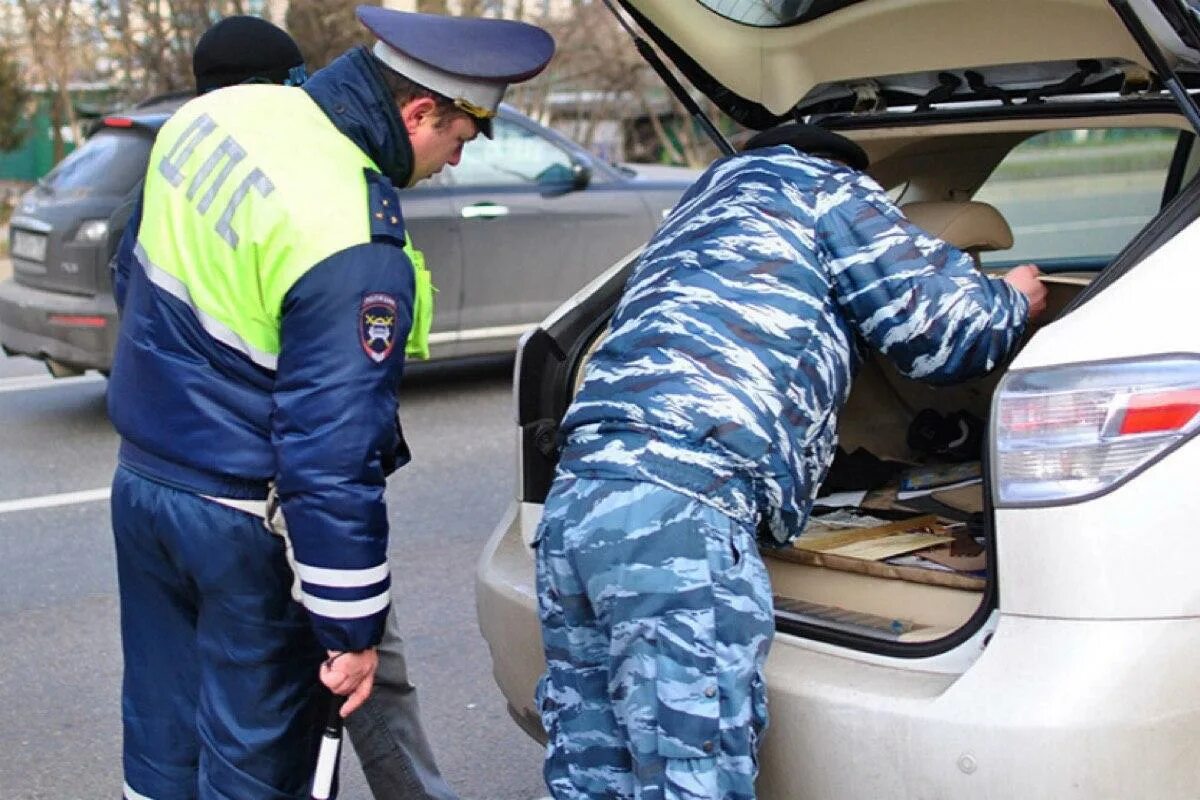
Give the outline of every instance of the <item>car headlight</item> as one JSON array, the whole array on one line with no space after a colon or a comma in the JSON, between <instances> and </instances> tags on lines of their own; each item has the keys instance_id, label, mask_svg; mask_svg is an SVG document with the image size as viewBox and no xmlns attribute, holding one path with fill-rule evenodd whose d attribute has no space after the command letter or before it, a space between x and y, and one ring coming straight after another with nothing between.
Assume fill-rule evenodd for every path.
<instances>
[{"instance_id":1,"label":"car headlight","mask_svg":"<svg viewBox=\"0 0 1200 800\"><path fill-rule=\"evenodd\" d=\"M74 238L75 242L96 243L106 241L109 232L109 228L107 220L97 219L85 221L81 224L76 233Z\"/></svg>"}]
</instances>

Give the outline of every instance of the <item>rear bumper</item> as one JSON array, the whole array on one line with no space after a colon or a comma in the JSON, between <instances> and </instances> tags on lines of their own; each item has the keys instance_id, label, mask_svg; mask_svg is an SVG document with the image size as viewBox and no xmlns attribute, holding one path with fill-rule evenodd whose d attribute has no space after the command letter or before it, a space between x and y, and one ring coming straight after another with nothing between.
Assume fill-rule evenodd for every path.
<instances>
[{"instance_id":1,"label":"rear bumper","mask_svg":"<svg viewBox=\"0 0 1200 800\"><path fill-rule=\"evenodd\" d=\"M760 799L860 800L865 797L1047 800L1148 797L1158 800L1194 799L1200 783L1200 762L1193 753L1200 732L1200 619L1098 621L1055 619L1002 615L988 644L960 674L927 670L921 661L871 656L779 634L767 663L771 723L761 752ZM534 683L544 667L537 621L532 558L526 545L539 507L514 505L486 545L477 570L477 606L480 628L492 651L494 675L522 728L540 739L533 699Z\"/></svg>"},{"instance_id":2,"label":"rear bumper","mask_svg":"<svg viewBox=\"0 0 1200 800\"><path fill-rule=\"evenodd\" d=\"M42 360L51 360L72 368L109 371L116 342L118 321L115 303L111 294L83 297L28 287L9 279L0 283L0 343L8 352L30 356ZM92 317L103 321L102 325L83 327L51 321L57 315Z\"/></svg>"},{"instance_id":3,"label":"rear bumper","mask_svg":"<svg viewBox=\"0 0 1200 800\"><path fill-rule=\"evenodd\" d=\"M972 798L1072 799L1152 797L1163 800L1195 798L1200 776L1193 749L1200 736L1200 691L1194 681L1200 650L1200 620L1102 622L1002 616L991 640L979 659L960 676L920 673L918 665L906 668L815 652L793 637L777 637L767 668L772 720L761 757L760 798Z\"/></svg>"}]
</instances>

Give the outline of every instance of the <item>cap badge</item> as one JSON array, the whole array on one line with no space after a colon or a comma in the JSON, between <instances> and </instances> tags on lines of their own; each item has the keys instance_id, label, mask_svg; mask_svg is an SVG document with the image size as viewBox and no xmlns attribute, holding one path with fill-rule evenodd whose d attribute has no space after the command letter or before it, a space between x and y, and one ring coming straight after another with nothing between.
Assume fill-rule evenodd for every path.
<instances>
[{"instance_id":1,"label":"cap badge","mask_svg":"<svg viewBox=\"0 0 1200 800\"><path fill-rule=\"evenodd\" d=\"M493 110L477 105L462 97L458 97L453 100L455 106L473 117L480 119L491 119L497 116L497 112Z\"/></svg>"}]
</instances>

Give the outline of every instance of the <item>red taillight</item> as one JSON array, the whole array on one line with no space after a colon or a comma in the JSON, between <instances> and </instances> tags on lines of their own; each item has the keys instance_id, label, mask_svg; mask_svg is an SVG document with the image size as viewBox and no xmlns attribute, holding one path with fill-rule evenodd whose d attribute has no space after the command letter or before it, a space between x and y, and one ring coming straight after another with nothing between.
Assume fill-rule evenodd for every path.
<instances>
[{"instance_id":1,"label":"red taillight","mask_svg":"<svg viewBox=\"0 0 1200 800\"><path fill-rule=\"evenodd\" d=\"M1026 507L1094 498L1121 485L1195 435L1200 425L1200 356L1170 354L1083 364L1066 364L1009 372L998 385L993 423L993 474L996 507Z\"/></svg>"},{"instance_id":2,"label":"red taillight","mask_svg":"<svg viewBox=\"0 0 1200 800\"><path fill-rule=\"evenodd\" d=\"M103 125L107 127L124 128L131 128L134 126L134 122L130 118L111 116L103 118Z\"/></svg>"},{"instance_id":3,"label":"red taillight","mask_svg":"<svg viewBox=\"0 0 1200 800\"><path fill-rule=\"evenodd\" d=\"M1200 389L1183 389L1150 394L1138 394L1129 398L1119 430L1120 434L1160 433L1181 430L1191 422L1200 411Z\"/></svg>"},{"instance_id":4,"label":"red taillight","mask_svg":"<svg viewBox=\"0 0 1200 800\"><path fill-rule=\"evenodd\" d=\"M49 322L53 324L73 327L90 328L104 328L107 324L107 319L101 316L58 314L53 314L49 316Z\"/></svg>"}]
</instances>

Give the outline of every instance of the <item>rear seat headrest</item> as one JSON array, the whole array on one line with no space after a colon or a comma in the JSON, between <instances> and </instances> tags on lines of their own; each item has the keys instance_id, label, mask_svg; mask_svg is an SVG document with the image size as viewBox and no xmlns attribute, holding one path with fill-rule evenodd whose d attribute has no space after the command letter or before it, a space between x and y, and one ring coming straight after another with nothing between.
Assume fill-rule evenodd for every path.
<instances>
[{"instance_id":1,"label":"rear seat headrest","mask_svg":"<svg viewBox=\"0 0 1200 800\"><path fill-rule=\"evenodd\" d=\"M976 201L925 201L909 203L901 207L901 211L914 224L931 234L965 251L988 251L1009 249L1013 244L1013 235L1010 227L996 208L987 203Z\"/></svg>"}]
</instances>

